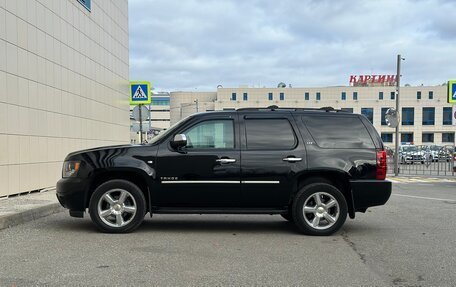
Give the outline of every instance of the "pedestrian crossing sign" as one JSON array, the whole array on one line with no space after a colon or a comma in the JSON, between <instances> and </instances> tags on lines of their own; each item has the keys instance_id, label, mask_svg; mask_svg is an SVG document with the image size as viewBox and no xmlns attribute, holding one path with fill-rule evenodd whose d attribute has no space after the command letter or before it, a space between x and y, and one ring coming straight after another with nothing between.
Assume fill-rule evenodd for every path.
<instances>
[{"instance_id":1,"label":"pedestrian crossing sign","mask_svg":"<svg viewBox=\"0 0 456 287\"><path fill-rule=\"evenodd\" d=\"M448 103L455 105L456 103L456 80L450 80L448 83Z\"/></svg>"},{"instance_id":2,"label":"pedestrian crossing sign","mask_svg":"<svg viewBox=\"0 0 456 287\"><path fill-rule=\"evenodd\" d=\"M130 82L130 105L150 104L151 102L151 97L150 82L142 81L133 81L135 82Z\"/></svg>"}]
</instances>

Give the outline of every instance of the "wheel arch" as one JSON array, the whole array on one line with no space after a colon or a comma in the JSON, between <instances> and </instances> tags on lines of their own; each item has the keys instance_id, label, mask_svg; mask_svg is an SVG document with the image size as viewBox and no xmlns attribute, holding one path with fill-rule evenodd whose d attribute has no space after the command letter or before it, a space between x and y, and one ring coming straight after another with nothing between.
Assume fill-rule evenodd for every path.
<instances>
[{"instance_id":1,"label":"wheel arch","mask_svg":"<svg viewBox=\"0 0 456 287\"><path fill-rule=\"evenodd\" d=\"M92 179L86 193L85 203L85 207L88 208L91 198L93 194L97 187L106 182L110 180L119 179L128 181L133 183L138 186L143 193L146 200L146 207L147 211L150 211L150 200L149 179L147 175L144 171L140 169L130 168L114 168L114 169L95 171L92 176Z\"/></svg>"},{"instance_id":2,"label":"wheel arch","mask_svg":"<svg viewBox=\"0 0 456 287\"><path fill-rule=\"evenodd\" d=\"M308 171L301 174L297 177L297 187L291 196L289 201L290 207L298 191L304 186L312 183L321 182L326 182L333 185L341 191L345 198L347 203L349 216L353 219L355 216L355 212L352 193L351 187L349 179L349 175L341 171L337 170L316 170L312 171Z\"/></svg>"}]
</instances>

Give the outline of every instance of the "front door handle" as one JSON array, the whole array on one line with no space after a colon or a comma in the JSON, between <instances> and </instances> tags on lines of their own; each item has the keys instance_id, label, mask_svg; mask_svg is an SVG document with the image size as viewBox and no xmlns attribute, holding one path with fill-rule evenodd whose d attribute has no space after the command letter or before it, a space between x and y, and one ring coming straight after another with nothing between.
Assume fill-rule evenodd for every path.
<instances>
[{"instance_id":1,"label":"front door handle","mask_svg":"<svg viewBox=\"0 0 456 287\"><path fill-rule=\"evenodd\" d=\"M302 158L292 157L285 157L287 158L283 158L283 161L293 162L297 162L302 161Z\"/></svg>"},{"instance_id":2,"label":"front door handle","mask_svg":"<svg viewBox=\"0 0 456 287\"><path fill-rule=\"evenodd\" d=\"M223 164L232 163L236 162L236 159L226 158L220 158L222 159L218 159L215 161Z\"/></svg>"}]
</instances>

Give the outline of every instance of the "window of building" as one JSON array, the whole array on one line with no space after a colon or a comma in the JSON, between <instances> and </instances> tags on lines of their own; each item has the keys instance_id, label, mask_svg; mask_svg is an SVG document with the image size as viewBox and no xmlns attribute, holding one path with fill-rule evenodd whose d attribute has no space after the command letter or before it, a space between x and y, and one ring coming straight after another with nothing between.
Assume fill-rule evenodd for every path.
<instances>
[{"instance_id":1,"label":"window of building","mask_svg":"<svg viewBox=\"0 0 456 287\"><path fill-rule=\"evenodd\" d=\"M322 148L340 149L347 148L375 148L372 140L366 128L360 119L355 116L339 116L335 115L330 117L326 116L303 116L302 119L307 127L312 137L318 146Z\"/></svg>"},{"instance_id":2,"label":"window of building","mask_svg":"<svg viewBox=\"0 0 456 287\"><path fill-rule=\"evenodd\" d=\"M421 98L421 91L417 91L417 99L420 100Z\"/></svg>"},{"instance_id":3,"label":"window of building","mask_svg":"<svg viewBox=\"0 0 456 287\"><path fill-rule=\"evenodd\" d=\"M395 92L394 91L390 93L390 97L392 101L393 100L395 99Z\"/></svg>"},{"instance_id":4,"label":"window of building","mask_svg":"<svg viewBox=\"0 0 456 287\"><path fill-rule=\"evenodd\" d=\"M435 123L435 108L433 107L425 107L424 109L423 107L422 124L425 125L434 125Z\"/></svg>"},{"instance_id":5,"label":"window of building","mask_svg":"<svg viewBox=\"0 0 456 287\"><path fill-rule=\"evenodd\" d=\"M379 92L379 97L378 95L379 100L383 100L383 92Z\"/></svg>"},{"instance_id":6,"label":"window of building","mask_svg":"<svg viewBox=\"0 0 456 287\"><path fill-rule=\"evenodd\" d=\"M443 125L452 125L452 108L450 107L443 107Z\"/></svg>"},{"instance_id":7,"label":"window of building","mask_svg":"<svg viewBox=\"0 0 456 287\"><path fill-rule=\"evenodd\" d=\"M414 125L414 108L402 108L402 125Z\"/></svg>"},{"instance_id":8,"label":"window of building","mask_svg":"<svg viewBox=\"0 0 456 287\"><path fill-rule=\"evenodd\" d=\"M422 142L425 143L433 143L434 141L434 133L423 133L422 136Z\"/></svg>"},{"instance_id":9,"label":"window of building","mask_svg":"<svg viewBox=\"0 0 456 287\"><path fill-rule=\"evenodd\" d=\"M361 108L361 114L367 117L368 120L372 123L373 123L373 108Z\"/></svg>"},{"instance_id":10,"label":"window of building","mask_svg":"<svg viewBox=\"0 0 456 287\"><path fill-rule=\"evenodd\" d=\"M383 142L392 143L393 141L393 134L391 133L381 133L381 138Z\"/></svg>"},{"instance_id":11,"label":"window of building","mask_svg":"<svg viewBox=\"0 0 456 287\"><path fill-rule=\"evenodd\" d=\"M321 94L322 93L318 92L316 94L316 100L319 101L321 100Z\"/></svg>"},{"instance_id":12,"label":"window of building","mask_svg":"<svg viewBox=\"0 0 456 287\"><path fill-rule=\"evenodd\" d=\"M82 4L88 11L91 11L91 0L78 0L78 2Z\"/></svg>"},{"instance_id":13,"label":"window of building","mask_svg":"<svg viewBox=\"0 0 456 287\"><path fill-rule=\"evenodd\" d=\"M170 105L170 101L169 97L152 97L151 100L151 105L154 106L168 106Z\"/></svg>"},{"instance_id":14,"label":"window of building","mask_svg":"<svg viewBox=\"0 0 456 287\"><path fill-rule=\"evenodd\" d=\"M358 100L358 93L357 92L353 92L353 100Z\"/></svg>"},{"instance_id":15,"label":"window of building","mask_svg":"<svg viewBox=\"0 0 456 287\"><path fill-rule=\"evenodd\" d=\"M287 119L248 119L245 121L246 127L246 135L247 149L254 150L289 150L295 148L297 141L293 129L290 123Z\"/></svg>"},{"instance_id":16,"label":"window of building","mask_svg":"<svg viewBox=\"0 0 456 287\"><path fill-rule=\"evenodd\" d=\"M273 93L271 92L269 93L268 94L268 100L271 101L273 100Z\"/></svg>"},{"instance_id":17,"label":"window of building","mask_svg":"<svg viewBox=\"0 0 456 287\"><path fill-rule=\"evenodd\" d=\"M455 139L455 135L454 131L453 133L449 132L451 133L442 133L442 142L447 143L454 143Z\"/></svg>"},{"instance_id":18,"label":"window of building","mask_svg":"<svg viewBox=\"0 0 456 287\"><path fill-rule=\"evenodd\" d=\"M246 101L248 100L248 93L243 93L243 100Z\"/></svg>"},{"instance_id":19,"label":"window of building","mask_svg":"<svg viewBox=\"0 0 456 287\"><path fill-rule=\"evenodd\" d=\"M285 96L283 92L282 91L279 95L281 101L284 100Z\"/></svg>"},{"instance_id":20,"label":"window of building","mask_svg":"<svg viewBox=\"0 0 456 287\"><path fill-rule=\"evenodd\" d=\"M232 101L236 101L237 96L236 93L232 93L230 101L231 100Z\"/></svg>"},{"instance_id":21,"label":"window of building","mask_svg":"<svg viewBox=\"0 0 456 287\"><path fill-rule=\"evenodd\" d=\"M191 127L183 133L187 136L187 149L206 149L210 148L223 149L234 149L234 135L233 120L209 120L207 121L201 122Z\"/></svg>"},{"instance_id":22,"label":"window of building","mask_svg":"<svg viewBox=\"0 0 456 287\"><path fill-rule=\"evenodd\" d=\"M341 108L341 110L346 112L353 113L353 108Z\"/></svg>"},{"instance_id":23,"label":"window of building","mask_svg":"<svg viewBox=\"0 0 456 287\"><path fill-rule=\"evenodd\" d=\"M309 93L307 92L305 92L305 100L309 100Z\"/></svg>"},{"instance_id":24,"label":"window of building","mask_svg":"<svg viewBox=\"0 0 456 287\"><path fill-rule=\"evenodd\" d=\"M413 133L401 133L401 142L404 143L413 143Z\"/></svg>"},{"instance_id":25,"label":"window of building","mask_svg":"<svg viewBox=\"0 0 456 287\"><path fill-rule=\"evenodd\" d=\"M342 92L341 95L341 100L346 100L346 92Z\"/></svg>"},{"instance_id":26,"label":"window of building","mask_svg":"<svg viewBox=\"0 0 456 287\"><path fill-rule=\"evenodd\" d=\"M386 120L386 113L389 108L381 108L381 125L387 125Z\"/></svg>"},{"instance_id":27,"label":"window of building","mask_svg":"<svg viewBox=\"0 0 456 287\"><path fill-rule=\"evenodd\" d=\"M433 91L429 91L429 95L428 93L429 99L433 99Z\"/></svg>"}]
</instances>

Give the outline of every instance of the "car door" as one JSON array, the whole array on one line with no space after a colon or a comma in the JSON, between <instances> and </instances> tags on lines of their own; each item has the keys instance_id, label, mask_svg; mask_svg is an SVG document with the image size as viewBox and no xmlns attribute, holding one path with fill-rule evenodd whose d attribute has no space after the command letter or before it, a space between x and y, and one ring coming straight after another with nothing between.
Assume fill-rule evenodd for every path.
<instances>
[{"instance_id":1,"label":"car door","mask_svg":"<svg viewBox=\"0 0 456 287\"><path fill-rule=\"evenodd\" d=\"M297 173L306 169L306 157L305 148L300 135L293 118L290 112L285 112L273 111L275 112L253 113L248 113L240 114L241 126L241 170L241 192L242 204L247 207L266 208L280 208L288 205L290 194L296 187L295 176Z\"/></svg>"},{"instance_id":2,"label":"car door","mask_svg":"<svg viewBox=\"0 0 456 287\"><path fill-rule=\"evenodd\" d=\"M159 149L157 160L157 177L159 181L158 191L155 199L151 199L153 206L155 201L159 206L178 207L229 207L237 204L240 197L240 154L239 139L237 135L238 123L236 112L203 117L198 117L193 121L175 132L170 139L176 134L185 134L187 139L187 145L179 151L171 148L169 140L162 143Z\"/></svg>"}]
</instances>

